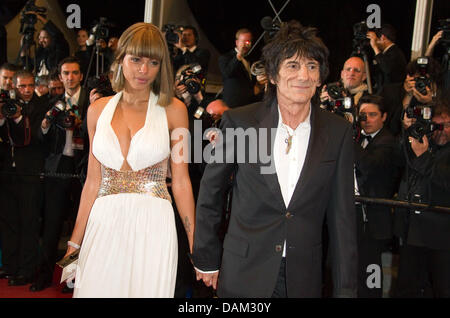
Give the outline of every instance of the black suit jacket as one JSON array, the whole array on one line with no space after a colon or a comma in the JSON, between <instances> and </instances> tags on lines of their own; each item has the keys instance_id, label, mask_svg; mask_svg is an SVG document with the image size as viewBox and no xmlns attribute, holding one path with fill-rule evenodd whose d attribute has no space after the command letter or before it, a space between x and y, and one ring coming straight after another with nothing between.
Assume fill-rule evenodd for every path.
<instances>
[{"instance_id":1,"label":"black suit jacket","mask_svg":"<svg viewBox=\"0 0 450 318\"><path fill-rule=\"evenodd\" d=\"M249 104L255 102L254 89L254 85L255 83L253 79L249 77L249 74L242 63L236 57L236 52L234 49L229 52L219 57L219 65L223 81L223 99L228 106L232 108Z\"/></svg>"},{"instance_id":2,"label":"black suit jacket","mask_svg":"<svg viewBox=\"0 0 450 318\"><path fill-rule=\"evenodd\" d=\"M197 47L192 53L188 50L184 53L180 50L178 50L176 55L175 55L173 60L174 66L174 72L176 73L179 68L184 65L196 63L200 64L202 68L201 73L205 76L207 75L210 57L210 53L209 50Z\"/></svg>"},{"instance_id":3,"label":"black suit jacket","mask_svg":"<svg viewBox=\"0 0 450 318\"><path fill-rule=\"evenodd\" d=\"M450 143L442 147L432 146L432 151L427 151L418 158L411 154L410 161L411 166L409 170L408 177L410 183L411 201L417 201L412 199L412 195L416 194L420 195L420 202L436 206L450 207ZM424 247L440 250L450 251L450 215L446 213L432 212L427 210L417 213L415 211L398 208L395 212L395 222L394 230L396 235L409 245ZM400 185L399 194L399 198L405 200L408 198L408 186L405 172Z\"/></svg>"},{"instance_id":4,"label":"black suit jacket","mask_svg":"<svg viewBox=\"0 0 450 318\"><path fill-rule=\"evenodd\" d=\"M244 151L236 147L237 143L225 149L226 163L211 163L207 165L202 179L196 214L196 229L193 258L194 265L201 270L220 270L218 292L219 297L271 297L277 280L285 239L287 265L286 276L288 297L320 297L322 288L322 231L325 218L328 226L333 267L335 296L356 296L356 263L357 257L353 183L353 150L351 126L344 120L321 109L316 105L312 106L310 140L303 169L288 208L284 203L276 173L263 174L261 169L266 168L271 164L264 164L264 157L258 158L256 163L236 163L239 155L249 156L255 153L257 145L267 148L271 156L274 134L271 130L278 125L277 101L268 104L258 103L225 112L222 118L221 127L226 139L228 128L260 128L269 130L269 135L261 134L256 142L247 143ZM228 229L223 244L218 237L224 201L224 194L228 187L229 177L235 172L231 213ZM215 152L221 152L219 143Z\"/></svg>"},{"instance_id":5,"label":"black suit jacket","mask_svg":"<svg viewBox=\"0 0 450 318\"><path fill-rule=\"evenodd\" d=\"M407 64L406 59L403 53L399 47L395 44L386 51L386 52L375 55L375 59L377 62L378 70L377 83L379 90L385 85L403 82L406 76L406 68Z\"/></svg>"},{"instance_id":6,"label":"black suit jacket","mask_svg":"<svg viewBox=\"0 0 450 318\"><path fill-rule=\"evenodd\" d=\"M64 148L66 140L66 130L51 124L49 131L44 135L40 129L39 131L39 136L42 140L45 146L47 152L45 162L45 171L54 173L57 172L72 172L70 171L58 171L60 161ZM74 155L75 164L78 164L88 152L89 143L86 144L87 132L81 127L74 132L74 136L76 135L84 140L84 150L75 150L75 157ZM82 86L81 89L78 104L79 113L82 121L85 119L89 102L89 91ZM60 97L64 98L64 94Z\"/></svg>"},{"instance_id":7,"label":"black suit jacket","mask_svg":"<svg viewBox=\"0 0 450 318\"><path fill-rule=\"evenodd\" d=\"M380 198L391 199L398 189L399 181L399 174L398 161L394 158L398 142L386 128L382 128L367 146L363 149L358 141L355 144L355 172L358 184L358 188L361 195L374 198ZM392 238L392 215L390 207L369 204L367 207L367 214L369 231L373 238L378 239L388 239Z\"/></svg>"},{"instance_id":8,"label":"black suit jacket","mask_svg":"<svg viewBox=\"0 0 450 318\"><path fill-rule=\"evenodd\" d=\"M6 152L4 158L3 169L10 172L14 161L15 165L15 171L20 174L26 174L35 175L41 173L43 169L44 159L44 150L39 134L41 123L47 110L47 105L45 100L33 95L31 101L24 106L22 110L22 119L17 125L13 119L7 119L8 123L5 123L0 129L0 138L6 142L5 148ZM39 176L25 176L20 179L26 182L39 182ZM29 144L24 145L25 140L27 135L26 130L26 125L27 119L29 122L30 139ZM14 144L14 156L12 156L10 137Z\"/></svg>"},{"instance_id":9,"label":"black suit jacket","mask_svg":"<svg viewBox=\"0 0 450 318\"><path fill-rule=\"evenodd\" d=\"M403 87L403 83L399 83L391 84L384 86L382 90L380 95L384 98L384 103L387 109L387 118L385 123L385 127L395 136L398 136L401 132L402 127L403 101L406 93Z\"/></svg>"}]
</instances>

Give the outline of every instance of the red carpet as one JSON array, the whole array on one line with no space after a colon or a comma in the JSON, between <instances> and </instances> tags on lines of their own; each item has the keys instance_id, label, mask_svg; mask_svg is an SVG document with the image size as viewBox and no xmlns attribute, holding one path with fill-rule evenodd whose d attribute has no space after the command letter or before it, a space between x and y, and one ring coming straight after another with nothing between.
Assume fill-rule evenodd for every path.
<instances>
[{"instance_id":1,"label":"red carpet","mask_svg":"<svg viewBox=\"0 0 450 318\"><path fill-rule=\"evenodd\" d=\"M43 290L39 292L29 292L30 284L23 286L14 286L12 287L8 286L8 279L0 279L0 298L71 298L73 294L66 294L60 293L64 285L59 283L61 275L61 271L59 268L55 270L52 286Z\"/></svg>"}]
</instances>

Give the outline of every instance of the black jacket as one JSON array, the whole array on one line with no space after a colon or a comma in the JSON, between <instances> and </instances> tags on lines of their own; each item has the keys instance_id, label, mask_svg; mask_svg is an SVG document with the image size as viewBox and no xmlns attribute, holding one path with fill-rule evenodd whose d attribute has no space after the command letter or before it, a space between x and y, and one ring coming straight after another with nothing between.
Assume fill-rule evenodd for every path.
<instances>
[{"instance_id":1,"label":"black jacket","mask_svg":"<svg viewBox=\"0 0 450 318\"><path fill-rule=\"evenodd\" d=\"M326 217L329 232L335 296L356 296L356 268L357 256L353 185L353 156L352 129L348 122L313 105L311 116L311 135L303 169L289 205L285 207L276 172L268 167L273 165L273 159L271 155L273 130L278 124L277 100L270 103L257 103L227 111L222 117L221 126L225 141L228 128L257 129L257 141L247 142L244 149L238 149L236 140L227 140L234 144L225 149L225 163L208 163L202 179L196 214L196 229L193 258L195 266L201 270L220 270L218 292L219 297L271 297L275 287L282 258L283 244L286 239L286 280L288 297L322 297L322 229ZM225 197L230 177L234 172L235 176L231 213L228 228L223 245L218 236ZM258 152L257 147L266 147L254 164L248 161L248 157ZM246 163L238 163L238 157L247 156ZM264 163L267 155L271 163Z\"/></svg>"},{"instance_id":2,"label":"black jacket","mask_svg":"<svg viewBox=\"0 0 450 318\"><path fill-rule=\"evenodd\" d=\"M197 47L192 53L188 50L184 53L179 49L173 59L174 69L175 74L179 68L184 65L196 63L200 64L202 68L201 73L206 77L208 70L209 62L210 58L210 54L209 50Z\"/></svg>"},{"instance_id":3,"label":"black jacket","mask_svg":"<svg viewBox=\"0 0 450 318\"><path fill-rule=\"evenodd\" d=\"M394 159L398 142L386 128L382 128L378 133L366 147L362 148L359 141L355 143L355 172L358 184L360 195L373 198L380 198L391 199L398 189L399 179L399 173L398 160ZM373 238L378 239L388 239L392 238L392 217L391 208L386 206L369 204L367 207L368 228Z\"/></svg>"},{"instance_id":4,"label":"black jacket","mask_svg":"<svg viewBox=\"0 0 450 318\"><path fill-rule=\"evenodd\" d=\"M24 106L22 112L22 119L17 125L13 119L7 119L7 123L0 127L0 138L6 142L4 146L6 150L3 160L3 170L8 171L12 171L14 162L16 172L20 174L38 174L43 171L44 157L44 149L39 134L41 128L41 124L47 110L48 105L45 100L33 95L31 101ZM33 181L39 180L39 177L32 177L26 176L22 180ZM26 131L27 123L29 123L29 133ZM29 143L25 144L28 136L29 138ZM14 148L13 152L11 148Z\"/></svg>"},{"instance_id":5,"label":"black jacket","mask_svg":"<svg viewBox=\"0 0 450 318\"><path fill-rule=\"evenodd\" d=\"M223 81L223 99L228 106L232 108L249 104L255 102L254 89L255 80L252 77L250 78L249 74L242 63L236 57L236 52L234 49L229 52L219 57L219 65Z\"/></svg>"},{"instance_id":6,"label":"black jacket","mask_svg":"<svg viewBox=\"0 0 450 318\"><path fill-rule=\"evenodd\" d=\"M66 141L66 130L56 125L52 124L46 134L42 134L42 130L39 130L39 136L42 140L46 150L45 171L54 173L58 171L59 164L64 148ZM75 164L79 163L88 151L89 146L84 139L88 139L86 135L86 131L81 127L74 130L74 137L78 137L84 140L84 150L74 150L75 157L74 155ZM87 109L89 105L89 94L87 90L82 87L80 93L78 104L79 113L82 121L86 118ZM69 172L68 170L63 172Z\"/></svg>"},{"instance_id":7,"label":"black jacket","mask_svg":"<svg viewBox=\"0 0 450 318\"><path fill-rule=\"evenodd\" d=\"M408 170L408 181L405 173L402 179L399 191L399 198L405 200L409 197L413 201L418 200L413 198L415 194L420 196L420 202L436 206L450 207L450 142L442 147L432 146L431 151L427 151L418 158L413 154L409 157L411 166ZM408 245L426 247L434 249L450 251L450 215L446 213L432 212L426 210L419 213L402 209L397 209L395 216L395 234L399 237L406 241ZM411 188L408 194L408 182Z\"/></svg>"},{"instance_id":8,"label":"black jacket","mask_svg":"<svg viewBox=\"0 0 450 318\"><path fill-rule=\"evenodd\" d=\"M375 59L377 63L377 74L376 78L378 89L381 90L383 86L393 83L403 82L406 76L406 68L407 64L406 59L403 53L399 47L395 44L386 51L375 55Z\"/></svg>"}]
</instances>

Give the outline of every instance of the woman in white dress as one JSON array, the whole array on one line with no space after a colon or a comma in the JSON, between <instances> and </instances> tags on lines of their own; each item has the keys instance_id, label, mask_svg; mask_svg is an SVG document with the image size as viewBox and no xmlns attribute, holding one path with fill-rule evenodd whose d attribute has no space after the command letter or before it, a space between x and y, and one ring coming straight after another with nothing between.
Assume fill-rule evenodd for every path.
<instances>
[{"instance_id":1,"label":"woman in white dress","mask_svg":"<svg viewBox=\"0 0 450 318\"><path fill-rule=\"evenodd\" d=\"M185 105L173 97L173 79L170 58L163 35L153 24L137 23L128 28L120 37L114 64L113 88L118 92L115 96L99 99L89 107L87 117L90 142L90 150L87 179L84 186L76 222L66 255L81 247L76 275L74 297L174 297L177 262L177 240L173 209L166 185L167 168L170 163L173 195L187 234L191 251L194 231L194 201L186 161L181 159L188 139L182 133L188 131L188 119ZM171 134L176 128L176 132L171 141ZM176 152L171 150L175 146Z\"/></svg>"}]
</instances>

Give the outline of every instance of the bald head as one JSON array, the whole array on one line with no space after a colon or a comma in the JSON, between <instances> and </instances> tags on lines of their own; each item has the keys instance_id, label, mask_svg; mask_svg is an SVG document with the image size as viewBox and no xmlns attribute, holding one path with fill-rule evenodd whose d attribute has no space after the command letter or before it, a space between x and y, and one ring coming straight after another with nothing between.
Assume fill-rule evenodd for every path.
<instances>
[{"instance_id":1,"label":"bald head","mask_svg":"<svg viewBox=\"0 0 450 318\"><path fill-rule=\"evenodd\" d=\"M353 89L361 85L365 81L366 77L364 61L358 57L350 57L344 64L344 66L341 72L341 79L343 83L345 88L349 89Z\"/></svg>"}]
</instances>

